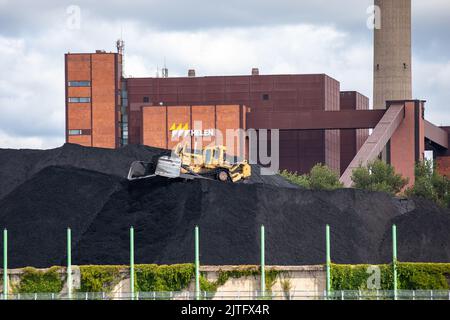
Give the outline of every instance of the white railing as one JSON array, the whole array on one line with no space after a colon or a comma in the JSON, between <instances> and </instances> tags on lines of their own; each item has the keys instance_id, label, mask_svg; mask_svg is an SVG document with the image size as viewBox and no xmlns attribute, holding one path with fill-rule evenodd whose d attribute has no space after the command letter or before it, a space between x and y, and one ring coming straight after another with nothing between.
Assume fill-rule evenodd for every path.
<instances>
[{"instance_id":1,"label":"white railing","mask_svg":"<svg viewBox=\"0 0 450 320\"><path fill-rule=\"evenodd\" d=\"M201 300L396 300L450 300L450 290L397 290L396 295L394 291L377 290L363 291L336 290L329 293L313 291L274 291L263 294L258 291L227 291L211 292L201 291L199 294ZM195 292L191 291L181 291L179 292L172 291L168 292L135 292L134 296L134 300L195 300L196 296ZM73 300L132 300L132 294L127 292L114 293L110 292L73 292L71 298ZM5 296L0 293L0 299L17 300L69 300L67 294L53 293L16 293Z\"/></svg>"}]
</instances>

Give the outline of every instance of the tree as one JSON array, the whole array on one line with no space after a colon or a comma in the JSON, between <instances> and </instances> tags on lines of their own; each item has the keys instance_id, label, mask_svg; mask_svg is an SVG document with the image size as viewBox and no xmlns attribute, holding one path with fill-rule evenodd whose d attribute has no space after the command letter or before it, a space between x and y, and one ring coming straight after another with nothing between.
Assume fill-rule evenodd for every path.
<instances>
[{"instance_id":1,"label":"tree","mask_svg":"<svg viewBox=\"0 0 450 320\"><path fill-rule=\"evenodd\" d=\"M361 166L353 170L352 175L353 187L366 190L386 192L395 195L401 192L408 182L408 178L403 178L402 175L396 173L393 167L380 160L375 160L367 165L366 167Z\"/></svg>"},{"instance_id":2,"label":"tree","mask_svg":"<svg viewBox=\"0 0 450 320\"><path fill-rule=\"evenodd\" d=\"M425 198L431 200L444 207L450 207L450 180L444 176L439 174L436 167L431 160L425 160L425 161L418 163L415 168L415 183L413 187L407 190L407 195Z\"/></svg>"},{"instance_id":3,"label":"tree","mask_svg":"<svg viewBox=\"0 0 450 320\"><path fill-rule=\"evenodd\" d=\"M298 175L295 171L294 173L284 170L280 173L283 177L292 183L308 189L319 190L333 190L343 188L343 184L339 180L339 176L335 172L325 165L317 164L311 170L309 174Z\"/></svg>"},{"instance_id":4,"label":"tree","mask_svg":"<svg viewBox=\"0 0 450 320\"><path fill-rule=\"evenodd\" d=\"M311 170L309 176L310 188L314 190L333 190L343 188L343 184L339 180L339 175L327 166L320 164L316 164Z\"/></svg>"}]
</instances>

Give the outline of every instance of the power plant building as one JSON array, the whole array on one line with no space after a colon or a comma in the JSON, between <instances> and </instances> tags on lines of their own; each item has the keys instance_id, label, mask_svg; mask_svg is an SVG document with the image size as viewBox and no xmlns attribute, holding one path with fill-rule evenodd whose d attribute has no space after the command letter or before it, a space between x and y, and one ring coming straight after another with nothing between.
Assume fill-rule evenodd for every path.
<instances>
[{"instance_id":1,"label":"power plant building","mask_svg":"<svg viewBox=\"0 0 450 320\"><path fill-rule=\"evenodd\" d=\"M118 41L118 53L107 53L98 49L95 53L69 53L65 54L66 118L66 141L92 147L115 148L128 144L142 144L162 148L172 148L179 139L188 137L195 148L196 136L217 144L217 131L254 129L259 134L263 129L279 131L279 167L293 172L305 173L318 163L326 164L341 175L341 181L347 186L351 185L351 173L354 168L380 157L414 182L414 164L424 159L425 150L432 150L440 171L450 177L449 127L438 127L425 120L425 100L412 100L411 19L411 0L374 0L381 14L376 16L374 36L374 102L371 110L366 96L355 91L341 91L339 81L325 74L302 74L262 75L256 67L247 75L223 76L196 76L195 70L190 69L185 77L168 77L168 71L165 67L161 77L126 78L123 74L123 42ZM228 152L239 156L239 144L233 140L234 148ZM248 145L244 145L247 157ZM369 129L374 130L369 137ZM222 141L226 145L231 141Z\"/></svg>"},{"instance_id":2,"label":"power plant building","mask_svg":"<svg viewBox=\"0 0 450 320\"><path fill-rule=\"evenodd\" d=\"M143 144L164 148L172 148L171 127L182 125L192 129L195 121L201 121L204 129L247 129L246 114L262 112L270 117L270 113L289 112L338 111L342 109L360 110L369 109L369 99L358 92L340 92L340 82L324 74L300 75L260 75L255 68L249 76L224 76L194 77L191 69L191 76L184 77L144 78L117 78L121 70L121 55L116 53L98 52L89 54L66 54L67 122L67 141L88 146L114 148L124 144ZM308 172L316 163L323 163L340 172L348 165L368 135L368 129L350 129L344 131L341 144L341 132L337 130L280 130L280 164L281 168L301 173ZM99 69L96 63L101 58L103 62L103 69ZM109 101L110 108L105 107Z\"/></svg>"}]
</instances>

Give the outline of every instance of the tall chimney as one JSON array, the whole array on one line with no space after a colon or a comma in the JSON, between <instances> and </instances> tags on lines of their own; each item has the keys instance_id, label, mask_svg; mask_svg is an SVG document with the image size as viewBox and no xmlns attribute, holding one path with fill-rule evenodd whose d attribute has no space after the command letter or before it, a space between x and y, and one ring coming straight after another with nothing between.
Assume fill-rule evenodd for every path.
<instances>
[{"instance_id":1,"label":"tall chimney","mask_svg":"<svg viewBox=\"0 0 450 320\"><path fill-rule=\"evenodd\" d=\"M259 75L259 69L257 68L252 68L251 74L253 75L251 76L255 76Z\"/></svg>"},{"instance_id":2,"label":"tall chimney","mask_svg":"<svg viewBox=\"0 0 450 320\"><path fill-rule=\"evenodd\" d=\"M189 69L188 72L188 77L195 77L196 76L195 73L195 69Z\"/></svg>"},{"instance_id":3,"label":"tall chimney","mask_svg":"<svg viewBox=\"0 0 450 320\"><path fill-rule=\"evenodd\" d=\"M376 15L376 19L381 19L375 25L380 24L380 29L374 28L374 82L373 97L374 109L385 109L387 100L407 100L412 99L412 73L411 66L412 62L411 55L411 0L374 0L374 4L380 8L379 16Z\"/></svg>"}]
</instances>

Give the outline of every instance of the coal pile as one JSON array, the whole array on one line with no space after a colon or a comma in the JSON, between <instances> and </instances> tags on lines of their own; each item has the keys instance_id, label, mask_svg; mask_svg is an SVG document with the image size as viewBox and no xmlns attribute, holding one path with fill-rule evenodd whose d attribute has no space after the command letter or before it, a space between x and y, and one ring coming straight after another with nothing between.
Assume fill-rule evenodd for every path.
<instances>
[{"instance_id":1,"label":"coal pile","mask_svg":"<svg viewBox=\"0 0 450 320\"><path fill-rule=\"evenodd\" d=\"M120 177L126 177L130 164L136 160L150 161L156 157L170 153L166 150L138 145L129 145L115 150L99 148L89 148L74 144L64 144L62 147L48 150L30 150L0 149L0 199L44 168L51 166L71 166L79 168L91 170Z\"/></svg>"},{"instance_id":2,"label":"coal pile","mask_svg":"<svg viewBox=\"0 0 450 320\"><path fill-rule=\"evenodd\" d=\"M398 248L400 261L416 262L450 262L450 212L425 201L416 199L404 201L393 198L386 194L347 189L330 192L305 190L294 188L280 176L264 177L255 172L251 184L235 184L204 180L185 181L180 179L169 180L159 177L153 179L130 182L124 178L132 161L152 159L168 151L140 146L130 146L116 150L89 148L72 145L65 145L58 149L38 151L26 150L0 150L0 174L6 178L0 180L0 226L9 229L9 263L11 267L64 265L66 257L66 227L71 226L73 237L73 264L129 264L129 226L135 226L135 263L177 263L192 262L194 258L194 246L193 231L196 224L200 227L201 263L211 265L259 263L259 230L262 223L266 228L266 263L272 265L323 264L325 256L325 224L331 225L332 261L338 263L385 263L391 260L391 224L396 223L398 227ZM13 166L20 167L13 178L10 171Z\"/></svg>"},{"instance_id":3,"label":"coal pile","mask_svg":"<svg viewBox=\"0 0 450 320\"><path fill-rule=\"evenodd\" d=\"M0 200L15 188L43 169L50 166L72 166L78 168L86 169L120 177L126 177L131 163L136 160L145 161L155 161L159 156L171 154L168 150L161 149L140 145L128 145L115 150L109 149L84 147L76 144L65 144L61 147L47 150L33 150L25 149L21 150L11 149L0 149ZM296 187L278 175L272 176L260 176L258 166L252 166L253 173L250 182L255 183L262 183L285 187Z\"/></svg>"}]
</instances>

